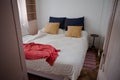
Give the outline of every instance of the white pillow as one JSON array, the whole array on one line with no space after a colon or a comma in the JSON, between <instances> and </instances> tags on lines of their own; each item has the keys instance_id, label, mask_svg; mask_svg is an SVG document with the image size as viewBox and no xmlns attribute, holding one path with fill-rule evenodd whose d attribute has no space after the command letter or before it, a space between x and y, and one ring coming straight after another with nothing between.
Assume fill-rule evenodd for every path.
<instances>
[{"instance_id":1,"label":"white pillow","mask_svg":"<svg viewBox=\"0 0 120 80\"><path fill-rule=\"evenodd\" d=\"M65 32L65 30L61 29L59 29L58 34L64 34Z\"/></svg>"}]
</instances>

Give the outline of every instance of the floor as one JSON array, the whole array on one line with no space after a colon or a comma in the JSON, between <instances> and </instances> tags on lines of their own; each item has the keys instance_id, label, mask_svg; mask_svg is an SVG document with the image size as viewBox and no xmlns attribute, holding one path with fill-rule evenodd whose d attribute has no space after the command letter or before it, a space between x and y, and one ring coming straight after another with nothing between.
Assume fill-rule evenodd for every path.
<instances>
[{"instance_id":1,"label":"floor","mask_svg":"<svg viewBox=\"0 0 120 80\"><path fill-rule=\"evenodd\" d=\"M92 57L90 58L94 58L92 60L88 59L91 61L88 63L93 65L94 66L89 66L88 64L88 68L86 67L87 66L83 66L82 72L81 70L81 74L78 79L79 80L96 80L97 78L97 74L98 72L100 59L97 55L97 51L91 50L93 51L89 50L87 53L88 55L86 57L85 61L86 63L86 61L89 62L87 60L89 60L87 59L91 57L89 55L92 54ZM84 62L84 65L85 65L85 64ZM94 63L95 63L95 64L94 65Z\"/></svg>"},{"instance_id":2,"label":"floor","mask_svg":"<svg viewBox=\"0 0 120 80\"><path fill-rule=\"evenodd\" d=\"M28 74L28 76L29 80L50 80L52 79L48 79L43 77L35 76L37 75Z\"/></svg>"},{"instance_id":3,"label":"floor","mask_svg":"<svg viewBox=\"0 0 120 80\"><path fill-rule=\"evenodd\" d=\"M83 68L81 72L81 74L77 80L96 80L97 79L97 75L99 67L99 57L95 57L96 65L95 63L96 67L93 69L94 68L90 68L86 69L88 68ZM29 80L51 80L49 79L37 76L30 74L28 74ZM92 52L94 53L95 56L96 54L96 52ZM87 54L89 52L88 50ZM84 64L85 64L85 63L84 62Z\"/></svg>"}]
</instances>

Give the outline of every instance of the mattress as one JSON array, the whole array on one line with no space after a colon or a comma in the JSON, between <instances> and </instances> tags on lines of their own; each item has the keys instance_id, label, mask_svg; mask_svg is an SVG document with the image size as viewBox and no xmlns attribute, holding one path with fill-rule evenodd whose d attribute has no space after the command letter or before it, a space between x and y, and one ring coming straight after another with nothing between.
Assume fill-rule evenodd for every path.
<instances>
[{"instance_id":1,"label":"mattress","mask_svg":"<svg viewBox=\"0 0 120 80\"><path fill-rule=\"evenodd\" d=\"M59 34L55 35L44 33L40 31L39 32L37 35L28 35L23 37L23 43L28 43L32 42L45 44L49 44L53 46L57 49L60 49L59 55L56 60L53 66L50 66L45 60L45 59L30 60L26 60L26 64L28 72L33 73L33 74L41 72L52 75L52 74L58 76L56 75L64 77L64 80L77 80L78 76L79 76L84 63L84 61L87 49L88 49L88 44L87 33L86 31L82 31L82 34L80 38L65 37L65 35L63 34Z\"/></svg>"}]
</instances>

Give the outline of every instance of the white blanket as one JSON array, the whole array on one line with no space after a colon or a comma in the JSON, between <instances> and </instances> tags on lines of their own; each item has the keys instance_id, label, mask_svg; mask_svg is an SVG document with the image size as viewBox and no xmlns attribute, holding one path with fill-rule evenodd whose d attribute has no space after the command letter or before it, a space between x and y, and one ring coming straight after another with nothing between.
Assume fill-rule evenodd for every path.
<instances>
[{"instance_id":1,"label":"white blanket","mask_svg":"<svg viewBox=\"0 0 120 80\"><path fill-rule=\"evenodd\" d=\"M30 60L26 60L27 68L29 70L33 70L37 72L39 72L40 71L45 73L59 75L64 76L65 79L77 80L77 79L80 74L80 72L83 66L86 53L86 52L88 48L87 33L86 31L82 31L82 37L80 38L65 37L64 34L53 35L49 34L44 34L46 33L38 32L40 33L34 36L30 35L26 36L23 37L23 42L26 43L32 42L45 44L49 44L53 46L57 49L58 49L62 50L58 53L59 55L55 62L53 66L50 66L44 59Z\"/></svg>"}]
</instances>

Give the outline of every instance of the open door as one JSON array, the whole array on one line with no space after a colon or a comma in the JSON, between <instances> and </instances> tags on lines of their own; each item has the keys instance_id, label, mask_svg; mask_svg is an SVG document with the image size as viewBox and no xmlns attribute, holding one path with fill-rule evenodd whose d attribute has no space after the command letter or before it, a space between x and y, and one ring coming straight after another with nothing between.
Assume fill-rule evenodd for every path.
<instances>
[{"instance_id":1,"label":"open door","mask_svg":"<svg viewBox=\"0 0 120 80\"><path fill-rule=\"evenodd\" d=\"M112 15L110 20L110 24L108 28L108 33L106 39L107 39L105 43L103 54L101 59L100 70L99 68L98 79L96 80L120 80L120 0L114 0L114 5Z\"/></svg>"},{"instance_id":2,"label":"open door","mask_svg":"<svg viewBox=\"0 0 120 80\"><path fill-rule=\"evenodd\" d=\"M18 9L17 4L17 0L1 0L0 3L0 17L1 15L0 20L0 38L1 36L0 41L0 80L28 80L27 78L27 74L24 60L24 56L22 46L22 42L20 26L19 21Z\"/></svg>"}]
</instances>

